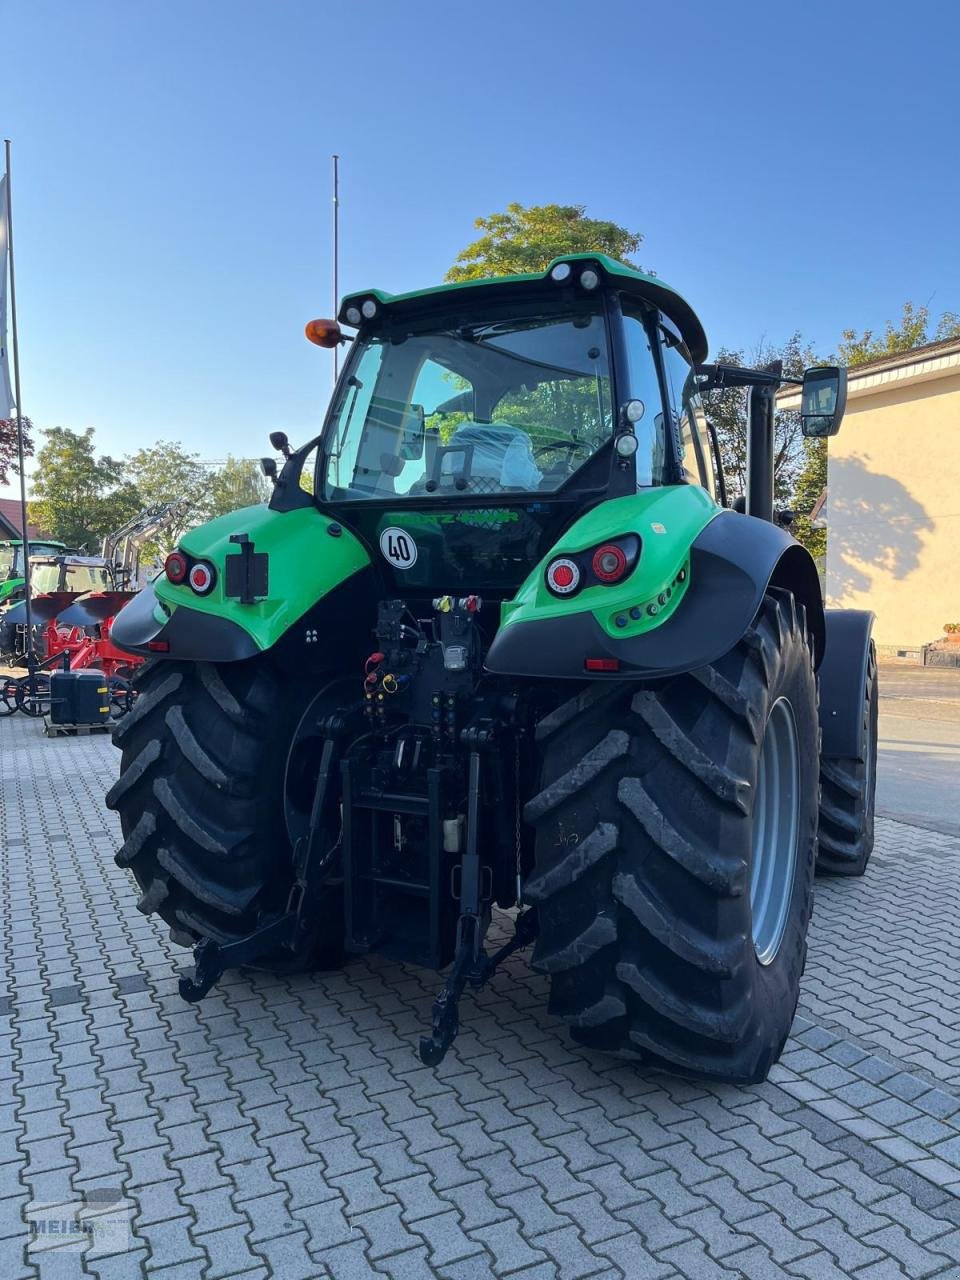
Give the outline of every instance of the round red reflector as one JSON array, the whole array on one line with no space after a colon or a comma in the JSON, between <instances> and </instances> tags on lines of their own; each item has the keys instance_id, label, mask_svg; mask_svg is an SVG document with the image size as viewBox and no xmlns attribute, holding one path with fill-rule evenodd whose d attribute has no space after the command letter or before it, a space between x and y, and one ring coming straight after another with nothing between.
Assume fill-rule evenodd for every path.
<instances>
[{"instance_id":1,"label":"round red reflector","mask_svg":"<svg viewBox=\"0 0 960 1280\"><path fill-rule=\"evenodd\" d=\"M175 584L182 584L187 577L188 567L185 557L180 552L173 552L166 557L164 568L168 580Z\"/></svg>"},{"instance_id":2,"label":"round red reflector","mask_svg":"<svg viewBox=\"0 0 960 1280\"><path fill-rule=\"evenodd\" d=\"M564 558L552 562L547 570L547 582L551 590L558 594L569 594L577 588L580 580L580 570L574 561Z\"/></svg>"},{"instance_id":3,"label":"round red reflector","mask_svg":"<svg viewBox=\"0 0 960 1280\"><path fill-rule=\"evenodd\" d=\"M206 594L211 590L214 584L214 573L212 567L204 563L198 563L190 570L189 579L190 586L197 594Z\"/></svg>"},{"instance_id":4,"label":"round red reflector","mask_svg":"<svg viewBox=\"0 0 960 1280\"><path fill-rule=\"evenodd\" d=\"M607 544L597 549L592 558L592 568L595 576L604 582L615 582L623 576L626 568L626 555L620 547L614 544Z\"/></svg>"}]
</instances>

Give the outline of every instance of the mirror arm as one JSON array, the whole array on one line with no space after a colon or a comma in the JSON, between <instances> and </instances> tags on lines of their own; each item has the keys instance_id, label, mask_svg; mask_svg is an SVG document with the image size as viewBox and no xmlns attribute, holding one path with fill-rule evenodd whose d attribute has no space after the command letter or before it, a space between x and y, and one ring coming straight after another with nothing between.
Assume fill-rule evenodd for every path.
<instances>
[{"instance_id":1,"label":"mirror arm","mask_svg":"<svg viewBox=\"0 0 960 1280\"><path fill-rule=\"evenodd\" d=\"M699 391L708 391L732 387L779 386L784 383L802 385L804 379L780 374L770 369L761 370L725 364L702 364L697 366L695 377Z\"/></svg>"}]
</instances>

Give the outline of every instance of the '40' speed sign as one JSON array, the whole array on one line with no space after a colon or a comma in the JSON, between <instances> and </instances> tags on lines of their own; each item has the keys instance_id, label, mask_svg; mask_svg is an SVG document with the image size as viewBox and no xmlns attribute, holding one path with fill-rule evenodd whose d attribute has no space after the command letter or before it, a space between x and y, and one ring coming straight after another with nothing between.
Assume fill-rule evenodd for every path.
<instances>
[{"instance_id":1,"label":"'40' speed sign","mask_svg":"<svg viewBox=\"0 0 960 1280\"><path fill-rule=\"evenodd\" d=\"M418 553L416 544L412 536L404 530L396 527L388 527L381 533L379 541L381 553L396 569L410 569L416 562Z\"/></svg>"}]
</instances>

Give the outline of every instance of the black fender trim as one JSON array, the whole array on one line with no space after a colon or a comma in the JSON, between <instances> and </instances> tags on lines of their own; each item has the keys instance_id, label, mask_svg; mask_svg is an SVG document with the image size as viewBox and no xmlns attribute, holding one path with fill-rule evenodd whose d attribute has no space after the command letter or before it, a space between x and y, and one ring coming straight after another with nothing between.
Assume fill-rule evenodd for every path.
<instances>
[{"instance_id":1,"label":"black fender trim","mask_svg":"<svg viewBox=\"0 0 960 1280\"><path fill-rule=\"evenodd\" d=\"M808 552L782 529L767 522L733 512L721 512L700 532L690 549L690 585L682 605L664 624L645 635L621 640L606 634L590 612L574 613L559 619L518 621L501 628L490 647L485 665L489 672L517 677L575 679L661 678L692 670L719 659L737 644L755 617L768 585L789 589L806 610L817 663L823 658L825 639L823 602L816 567ZM617 658L620 665L616 673L586 672L584 664L587 657Z\"/></svg>"},{"instance_id":2,"label":"black fender trim","mask_svg":"<svg viewBox=\"0 0 960 1280\"><path fill-rule=\"evenodd\" d=\"M144 655L148 654L147 643L158 635L163 626L153 615L158 601L153 585L151 582L132 598L116 616L111 627L110 638L117 647L132 653Z\"/></svg>"},{"instance_id":3,"label":"black fender trim","mask_svg":"<svg viewBox=\"0 0 960 1280\"><path fill-rule=\"evenodd\" d=\"M337 584L286 629L269 651L282 663L298 667L308 663L349 669L368 653L371 634L376 620L376 602L381 594L372 566L366 566ZM146 657L218 662L242 661L261 652L252 637L233 621L180 604L165 623L157 621L154 614L158 599L151 583L132 599L116 617L110 635L118 648ZM166 642L170 648L161 652L149 645Z\"/></svg>"},{"instance_id":4,"label":"black fender trim","mask_svg":"<svg viewBox=\"0 0 960 1280\"><path fill-rule=\"evenodd\" d=\"M862 758L862 732L869 652L875 614L866 610L826 610L826 651L819 670L820 684L820 720L822 733L821 754L823 758Z\"/></svg>"},{"instance_id":5,"label":"black fender trim","mask_svg":"<svg viewBox=\"0 0 960 1280\"><path fill-rule=\"evenodd\" d=\"M241 660L255 656L260 651L249 634L232 621L182 605L175 609L166 623L158 623L153 613L157 600L152 584L142 590L117 616L111 630L111 638L117 647L143 656L216 662ZM168 650L159 651L150 644L168 644Z\"/></svg>"}]
</instances>

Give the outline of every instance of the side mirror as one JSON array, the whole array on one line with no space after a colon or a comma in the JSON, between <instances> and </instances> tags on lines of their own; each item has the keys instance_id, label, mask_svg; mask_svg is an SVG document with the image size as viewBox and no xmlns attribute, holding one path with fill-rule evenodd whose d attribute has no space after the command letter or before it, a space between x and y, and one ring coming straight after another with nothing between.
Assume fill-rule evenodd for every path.
<instances>
[{"instance_id":1,"label":"side mirror","mask_svg":"<svg viewBox=\"0 0 960 1280\"><path fill-rule=\"evenodd\" d=\"M288 438L285 432L281 431L270 432L269 441L272 447L277 451L283 454L284 457L288 458L291 452Z\"/></svg>"},{"instance_id":2,"label":"side mirror","mask_svg":"<svg viewBox=\"0 0 960 1280\"><path fill-rule=\"evenodd\" d=\"M278 470L276 460L271 457L265 457L260 459L260 468L263 475L275 485L277 484Z\"/></svg>"},{"instance_id":3,"label":"side mirror","mask_svg":"<svg viewBox=\"0 0 960 1280\"><path fill-rule=\"evenodd\" d=\"M804 373L801 397L801 419L803 436L810 438L823 438L835 435L839 430L845 409L847 380L847 370L841 367L824 366L807 369Z\"/></svg>"}]
</instances>

